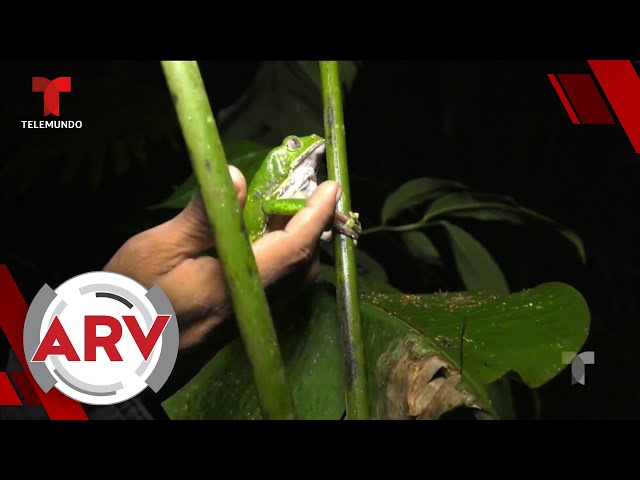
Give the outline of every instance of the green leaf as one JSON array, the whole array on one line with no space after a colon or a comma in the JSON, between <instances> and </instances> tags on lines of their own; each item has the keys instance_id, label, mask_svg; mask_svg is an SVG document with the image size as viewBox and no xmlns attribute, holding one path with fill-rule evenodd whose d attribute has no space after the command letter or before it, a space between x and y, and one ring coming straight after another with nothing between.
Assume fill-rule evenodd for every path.
<instances>
[{"instance_id":1,"label":"green leaf","mask_svg":"<svg viewBox=\"0 0 640 480\"><path fill-rule=\"evenodd\" d=\"M587 259L585 249L582 240L576 232L550 218L524 207L520 207L519 210L529 218L556 230L570 242L571 242L576 249L582 263L585 264Z\"/></svg>"},{"instance_id":2,"label":"green leaf","mask_svg":"<svg viewBox=\"0 0 640 480\"><path fill-rule=\"evenodd\" d=\"M451 240L451 246L458 270L466 287L470 290L477 291L485 291L497 293L509 293L509 287L501 270L491 255L482 244L466 231L455 225L445 221L440 222L447 230Z\"/></svg>"},{"instance_id":3,"label":"green leaf","mask_svg":"<svg viewBox=\"0 0 640 480\"><path fill-rule=\"evenodd\" d=\"M225 146L225 153L228 163L238 168L243 174L248 186L271 149L250 141L241 141Z\"/></svg>"},{"instance_id":4,"label":"green leaf","mask_svg":"<svg viewBox=\"0 0 640 480\"><path fill-rule=\"evenodd\" d=\"M423 177L406 182L388 196L383 205L381 215L383 225L400 213L446 193L458 190L463 190L467 187L458 182L442 179Z\"/></svg>"},{"instance_id":5,"label":"green leaf","mask_svg":"<svg viewBox=\"0 0 640 480\"><path fill-rule=\"evenodd\" d=\"M440 255L436 247L428 237L423 233L416 230L401 233L401 237L409 252L412 256L427 263L437 265L441 264L440 259Z\"/></svg>"},{"instance_id":6,"label":"green leaf","mask_svg":"<svg viewBox=\"0 0 640 480\"><path fill-rule=\"evenodd\" d=\"M345 408L344 397L344 364L341 342L341 338L334 293L325 287L318 286L311 289L296 302L287 302L283 310L274 315L277 323L279 341L299 419L340 419ZM260 419L261 415L249 362L240 341L236 340L219 352L198 374L192 381L162 404L172 419Z\"/></svg>"},{"instance_id":7,"label":"green leaf","mask_svg":"<svg viewBox=\"0 0 640 480\"><path fill-rule=\"evenodd\" d=\"M356 262L360 273L366 273L379 280L382 282L388 282L388 278L386 272L380 263L368 254L363 249L355 249Z\"/></svg>"},{"instance_id":8,"label":"green leaf","mask_svg":"<svg viewBox=\"0 0 640 480\"><path fill-rule=\"evenodd\" d=\"M480 195L470 192L455 192L443 196L435 200L426 211L424 219L429 221L439 216L458 214L470 216L479 215L478 217L473 217L482 220L500 220L511 221L514 223L522 223L523 221L517 210L518 206L511 201L510 197L503 197L498 195L494 195L489 199L489 195L483 195L480 199ZM481 215L489 213L484 217Z\"/></svg>"},{"instance_id":9,"label":"green leaf","mask_svg":"<svg viewBox=\"0 0 640 480\"><path fill-rule=\"evenodd\" d=\"M243 174L248 185L257 171L260 167L269 150L264 147L251 142L243 141L225 147L225 153L228 163L237 167ZM151 209L168 208L177 209L183 209L191 200L198 189L198 186L194 175L192 173L185 181L176 188L171 196L163 202L149 207Z\"/></svg>"},{"instance_id":10,"label":"green leaf","mask_svg":"<svg viewBox=\"0 0 640 480\"><path fill-rule=\"evenodd\" d=\"M424 217L425 222L440 216L445 216L463 218L470 218L482 221L502 221L517 225L528 224L543 226L554 230L563 236L574 246L582 262L586 264L586 256L584 246L580 238L574 231L552 219L530 209L523 207L508 196L471 192L457 192L440 197L431 204Z\"/></svg>"},{"instance_id":11,"label":"green leaf","mask_svg":"<svg viewBox=\"0 0 640 480\"><path fill-rule=\"evenodd\" d=\"M424 372L423 367L434 360L443 362L450 379L460 374L460 383L448 394L459 392L458 400L477 406L492 414L509 410L509 404L493 404L491 399L497 400L496 382L509 372L516 372L529 387L536 388L548 382L567 366L563 362L563 352L578 352L586 340L589 329L589 309L580 293L564 283L547 283L532 289L508 295L469 292L414 295L372 292L360 294L360 299L372 414L378 418L393 415L388 407L401 406L409 395L415 407L426 392L436 384L435 379L412 377L407 374ZM339 419L344 409L344 365L334 288L316 284L303 296L285 306L275 318L297 411L302 419ZM234 341L218 353L191 382L163 404L172 419L261 419L249 365L239 340ZM456 405L435 396L422 412L436 418ZM398 380L411 383L412 389L402 387ZM392 382L389 371L396 373Z\"/></svg>"},{"instance_id":12,"label":"green leaf","mask_svg":"<svg viewBox=\"0 0 640 480\"><path fill-rule=\"evenodd\" d=\"M578 352L585 342L589 329L589 310L583 297L573 287L560 283L547 283L532 289L508 295L463 292L425 295L385 294L370 293L362 296L361 307L368 368L370 395L377 418L388 416L392 406L398 416L398 405L405 404L408 396L416 397L424 388L416 390L418 377L414 374L424 366L428 354L434 354L449 365L449 373L462 372L462 380L457 389L475 397L475 403L489 412L493 409L485 387L503 377L507 372L515 371L529 387L535 388L545 384L567 366L563 362L563 352ZM413 390L410 385L399 386L397 381L410 382L409 372L414 372ZM394 377L384 375L395 365ZM412 354L404 357L404 365L399 359L402 353Z\"/></svg>"}]
</instances>

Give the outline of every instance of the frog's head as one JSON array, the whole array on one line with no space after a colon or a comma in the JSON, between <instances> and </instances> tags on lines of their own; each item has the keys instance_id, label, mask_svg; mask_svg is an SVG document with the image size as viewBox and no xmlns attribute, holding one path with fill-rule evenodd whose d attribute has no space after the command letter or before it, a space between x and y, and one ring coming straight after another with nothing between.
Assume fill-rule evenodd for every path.
<instances>
[{"instance_id":1,"label":"frog's head","mask_svg":"<svg viewBox=\"0 0 640 480\"><path fill-rule=\"evenodd\" d=\"M275 148L270 154L269 167L274 178L278 178L277 198L308 198L317 187L317 172L320 160L325 151L325 142L322 137L314 134L307 136L287 136L279 147Z\"/></svg>"}]
</instances>

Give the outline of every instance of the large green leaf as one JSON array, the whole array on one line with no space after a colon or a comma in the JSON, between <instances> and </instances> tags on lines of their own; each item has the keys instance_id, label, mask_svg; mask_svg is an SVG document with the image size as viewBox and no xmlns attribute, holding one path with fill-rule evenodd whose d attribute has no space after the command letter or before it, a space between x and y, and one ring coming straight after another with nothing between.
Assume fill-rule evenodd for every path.
<instances>
[{"instance_id":1,"label":"large green leaf","mask_svg":"<svg viewBox=\"0 0 640 480\"><path fill-rule=\"evenodd\" d=\"M509 289L507 282L500 268L486 248L471 235L461 228L448 222L442 221L441 223L448 231L451 241L451 247L458 270L467 289L477 291L485 291L497 293L508 293Z\"/></svg>"},{"instance_id":2,"label":"large green leaf","mask_svg":"<svg viewBox=\"0 0 640 480\"><path fill-rule=\"evenodd\" d=\"M430 239L423 233L416 230L401 233L401 237L410 254L414 257L427 263L439 265L440 263L440 255L436 247Z\"/></svg>"},{"instance_id":3,"label":"large green leaf","mask_svg":"<svg viewBox=\"0 0 640 480\"><path fill-rule=\"evenodd\" d=\"M429 221L439 216L446 215L467 210L500 209L505 212L512 213L512 216L505 215L504 220L512 221L515 223L522 223L522 216L517 214L516 210L518 206L510 197L498 195L484 195L473 192L453 192L438 198L429 206L424 217L425 221ZM494 218L488 218L490 221Z\"/></svg>"},{"instance_id":4,"label":"large green leaf","mask_svg":"<svg viewBox=\"0 0 640 480\"><path fill-rule=\"evenodd\" d=\"M454 181L443 179L425 177L421 177L409 181L403 184L390 194L385 200L382 209L381 215L383 225L400 213L446 193L466 189L465 185Z\"/></svg>"},{"instance_id":5,"label":"large green leaf","mask_svg":"<svg viewBox=\"0 0 640 480\"><path fill-rule=\"evenodd\" d=\"M244 174L247 184L250 183L269 151L269 149L252 142L243 141L225 146L225 155L229 164L237 167ZM162 202L151 207L152 209L161 208L169 208L182 209L189 203L197 191L198 187L195 177L192 173L184 182L177 187L169 198Z\"/></svg>"},{"instance_id":6,"label":"large green leaf","mask_svg":"<svg viewBox=\"0 0 640 480\"><path fill-rule=\"evenodd\" d=\"M397 358L402 351L411 352L415 361L406 367L415 370L419 368L421 355L435 354L450 365L453 371L462 371L462 381L459 387L476 397L476 403L486 409L491 409L484 386L496 381L509 371L515 371L529 387L536 388L549 381L567 366L563 363L563 352L578 352L585 341L589 330L589 310L583 298L573 287L560 283L547 283L532 289L509 295L499 295L467 292L425 295L383 294L364 294L361 308L364 326L365 346L369 376L370 399L375 407L376 416L385 416L381 407L398 386L380 380L380 370L389 369L382 363ZM402 378L396 369L395 378Z\"/></svg>"},{"instance_id":7,"label":"large green leaf","mask_svg":"<svg viewBox=\"0 0 640 480\"><path fill-rule=\"evenodd\" d=\"M586 339L589 327L589 312L583 297L570 286L559 283L548 283L529 290L509 295L464 292L421 295L409 295L401 293L361 293L361 307L371 405L373 418L439 418L443 413L461 405L478 407L495 415L501 413L500 405L492 405L486 388L513 370L533 389L554 378L564 367L563 352L578 352ZM286 312L276 316L278 333L299 418L308 419L339 419L344 411L344 367L334 290L325 284L313 286L300 300L288 304ZM225 348L186 386L163 404L172 419L261 419L249 364L239 341L235 341Z\"/></svg>"},{"instance_id":8,"label":"large green leaf","mask_svg":"<svg viewBox=\"0 0 640 480\"><path fill-rule=\"evenodd\" d=\"M531 224L543 226L554 230L564 236L575 248L582 262L586 262L586 255L582 241L574 231L550 218L520 205L510 197L501 195L471 192L455 192L440 197L432 203L423 218L425 222L444 216L461 217L484 221L501 221L516 224Z\"/></svg>"},{"instance_id":9,"label":"large green leaf","mask_svg":"<svg viewBox=\"0 0 640 480\"><path fill-rule=\"evenodd\" d=\"M356 263L360 272L369 274L376 279L382 282L388 282L388 277L385 270L379 262L359 247L355 252Z\"/></svg>"},{"instance_id":10,"label":"large green leaf","mask_svg":"<svg viewBox=\"0 0 640 480\"><path fill-rule=\"evenodd\" d=\"M288 302L285 312L274 315L278 328L278 336L299 419L339 419L344 411L344 366L339 325L334 297L326 288L312 288L296 302ZM192 381L163 404L172 419L257 419L261 416L250 366L241 342L237 339L219 352L199 373Z\"/></svg>"},{"instance_id":11,"label":"large green leaf","mask_svg":"<svg viewBox=\"0 0 640 480\"><path fill-rule=\"evenodd\" d=\"M251 182L254 176L271 149L253 142L245 141L239 141L225 146L225 153L229 164L235 166L242 172L245 177L247 184Z\"/></svg>"}]
</instances>

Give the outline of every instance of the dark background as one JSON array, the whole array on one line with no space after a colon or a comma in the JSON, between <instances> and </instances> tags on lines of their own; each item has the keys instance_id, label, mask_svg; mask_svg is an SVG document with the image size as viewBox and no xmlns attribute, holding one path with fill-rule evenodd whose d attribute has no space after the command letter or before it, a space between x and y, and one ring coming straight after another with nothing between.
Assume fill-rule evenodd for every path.
<instances>
[{"instance_id":1,"label":"dark background","mask_svg":"<svg viewBox=\"0 0 640 480\"><path fill-rule=\"evenodd\" d=\"M455 179L482 191L511 195L524 205L553 218L577 231L585 243L589 262L582 266L570 245L557 235L492 223L467 222L468 230L481 240L502 267L514 292L551 280L569 283L583 294L591 310L591 330L584 350L595 350L596 364L587 367L586 386L571 385L568 369L539 390L543 418L637 418L640 386L637 370L640 305L637 295L640 277L637 248L640 232L638 217L640 160L620 126L573 126L547 78L547 73L589 73L587 62L518 62L514 61L404 62L364 62L344 103L353 201L365 225L378 225L381 205L386 195L403 182L420 175ZM15 63L2 80L1 237L0 263L6 263L28 302L45 282L55 287L72 276L101 268L128 237L169 217L173 212L146 208L166 198L191 172L183 149L159 62ZM394 285L407 291L426 292L440 288L457 289L462 285L453 270L431 276L410 258L396 253L391 235L373 235L362 247L382 263ZM260 62L201 62L202 72L215 113L234 103L252 82ZM72 75L72 94L61 94L62 119L80 119L85 125L81 131L23 130L19 120L42 120L42 95L31 93L31 76L54 77ZM119 138L145 152L138 157L119 153ZM520 417L531 418L532 410L524 399ZM0 359L6 355L6 342L1 341Z\"/></svg>"}]
</instances>

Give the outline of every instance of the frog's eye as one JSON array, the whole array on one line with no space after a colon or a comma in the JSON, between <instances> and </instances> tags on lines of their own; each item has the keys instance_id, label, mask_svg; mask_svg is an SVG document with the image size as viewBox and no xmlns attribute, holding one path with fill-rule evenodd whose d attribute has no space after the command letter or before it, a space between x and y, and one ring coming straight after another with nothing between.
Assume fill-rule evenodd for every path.
<instances>
[{"instance_id":1,"label":"frog's eye","mask_svg":"<svg viewBox=\"0 0 640 480\"><path fill-rule=\"evenodd\" d=\"M301 147L301 143L298 137L292 137L287 140L286 144L286 148L289 150L295 150Z\"/></svg>"}]
</instances>

